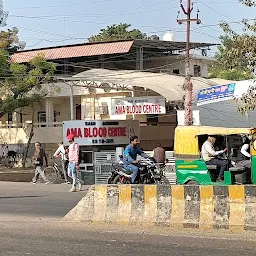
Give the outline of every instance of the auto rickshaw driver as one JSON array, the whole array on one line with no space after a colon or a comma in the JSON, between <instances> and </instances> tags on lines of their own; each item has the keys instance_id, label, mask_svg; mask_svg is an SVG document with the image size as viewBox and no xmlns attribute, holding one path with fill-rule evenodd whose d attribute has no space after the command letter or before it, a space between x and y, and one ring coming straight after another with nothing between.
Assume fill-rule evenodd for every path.
<instances>
[{"instance_id":1,"label":"auto rickshaw driver","mask_svg":"<svg viewBox=\"0 0 256 256\"><path fill-rule=\"evenodd\" d=\"M214 145L216 141L216 136L210 135L209 135L207 140L206 140L202 146L202 150L201 151L202 157L207 165L215 165L219 171L219 175L218 176L217 181L220 182L224 180L224 172L228 170L228 160L220 157L223 154L227 152L227 148L226 148L223 150L217 151L214 149Z\"/></svg>"}]
</instances>

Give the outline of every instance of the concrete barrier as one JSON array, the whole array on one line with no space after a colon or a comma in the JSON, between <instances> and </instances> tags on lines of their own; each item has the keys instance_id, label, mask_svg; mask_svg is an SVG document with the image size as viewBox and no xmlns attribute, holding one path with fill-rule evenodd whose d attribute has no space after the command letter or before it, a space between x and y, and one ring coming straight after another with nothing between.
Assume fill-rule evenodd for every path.
<instances>
[{"instance_id":1,"label":"concrete barrier","mask_svg":"<svg viewBox=\"0 0 256 256\"><path fill-rule=\"evenodd\" d=\"M90 190L86 196L64 217L64 221L82 221L94 223L111 223L143 225L156 225L169 226L183 228L183 227L209 229L216 229L221 228L235 230L256 230L256 186L192 186L186 186L176 185L172 186L158 185L138 185L134 186L128 185L115 186L107 185L94 185Z\"/></svg>"}]
</instances>

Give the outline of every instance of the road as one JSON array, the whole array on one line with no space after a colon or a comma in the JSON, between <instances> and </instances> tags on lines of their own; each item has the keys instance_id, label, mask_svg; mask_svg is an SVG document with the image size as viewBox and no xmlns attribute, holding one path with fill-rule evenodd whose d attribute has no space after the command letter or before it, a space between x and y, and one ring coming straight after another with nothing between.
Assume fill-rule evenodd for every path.
<instances>
[{"instance_id":1,"label":"road","mask_svg":"<svg viewBox=\"0 0 256 256\"><path fill-rule=\"evenodd\" d=\"M206 256L221 255L225 256L256 255L255 239L255 233L249 232L237 234L224 231L179 230L168 228L155 227L155 228L120 226L92 225L81 223L67 223L62 221L62 217L75 205L86 192L72 193L66 192L69 186L65 185L36 185L21 183L7 183L1 182L0 187L0 256L14 255L12 256L29 255L41 256L50 255L56 256L65 255L74 256L81 255L128 256L132 255L145 256L166 256L164 255L195 256L202 255Z\"/></svg>"},{"instance_id":2,"label":"road","mask_svg":"<svg viewBox=\"0 0 256 256\"><path fill-rule=\"evenodd\" d=\"M13 220L17 218L19 220L38 220L36 219L45 220L58 220L64 216L69 210L73 208L86 193L88 187L83 188L83 191L74 193L67 192L71 187L71 185L61 184L47 184L49 185L41 184L20 183L4 182L0 182L0 222L2 219L6 220L8 219Z\"/></svg>"}]
</instances>

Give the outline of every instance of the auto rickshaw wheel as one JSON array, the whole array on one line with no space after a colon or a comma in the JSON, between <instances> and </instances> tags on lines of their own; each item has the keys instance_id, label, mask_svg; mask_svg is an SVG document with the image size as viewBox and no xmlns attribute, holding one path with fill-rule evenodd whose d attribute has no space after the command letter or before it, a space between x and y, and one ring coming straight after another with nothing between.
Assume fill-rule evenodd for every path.
<instances>
[{"instance_id":1,"label":"auto rickshaw wheel","mask_svg":"<svg viewBox=\"0 0 256 256\"><path fill-rule=\"evenodd\" d=\"M199 185L198 182L197 182L193 180L189 180L186 184L187 185Z\"/></svg>"}]
</instances>

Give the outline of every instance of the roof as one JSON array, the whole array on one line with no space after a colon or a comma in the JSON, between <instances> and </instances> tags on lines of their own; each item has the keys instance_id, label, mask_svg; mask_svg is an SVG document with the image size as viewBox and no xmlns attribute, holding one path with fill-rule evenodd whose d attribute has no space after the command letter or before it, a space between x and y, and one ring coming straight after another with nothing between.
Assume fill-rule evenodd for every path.
<instances>
[{"instance_id":1,"label":"roof","mask_svg":"<svg viewBox=\"0 0 256 256\"><path fill-rule=\"evenodd\" d=\"M196 136L203 135L227 135L244 134L249 134L250 132L250 128L233 128L217 127L205 126L201 126L197 128Z\"/></svg>"},{"instance_id":2,"label":"roof","mask_svg":"<svg viewBox=\"0 0 256 256\"><path fill-rule=\"evenodd\" d=\"M154 91L165 98L170 101L183 101L184 94L184 90L182 89L184 81L184 77L176 75L171 75L164 73L157 73L138 71L121 70L117 71L104 69L90 69L92 70L85 71L74 76L70 80L92 81L96 82L113 84L120 85L125 85L129 86L146 88ZM197 91L204 88L212 85L216 85L216 83L210 79L207 79L194 77L192 78L194 89L194 94L196 99Z\"/></svg>"},{"instance_id":3,"label":"roof","mask_svg":"<svg viewBox=\"0 0 256 256\"><path fill-rule=\"evenodd\" d=\"M125 41L121 42L98 44L90 44L78 45L58 47L41 49L26 51L18 52L12 55L11 60L13 62L20 63L24 63L29 62L33 58L39 54L43 54L46 59L49 60L62 59L80 57L90 56L94 56L106 54L113 54L128 53L133 45L133 41Z\"/></svg>"},{"instance_id":4,"label":"roof","mask_svg":"<svg viewBox=\"0 0 256 256\"><path fill-rule=\"evenodd\" d=\"M251 129L247 128L228 128L224 127L202 126L178 126L175 130L175 143L174 148L175 154L176 156L181 155L190 155L190 156L194 155L199 155L199 149L198 140L196 136L201 135L226 135L245 134L249 134Z\"/></svg>"},{"instance_id":5,"label":"roof","mask_svg":"<svg viewBox=\"0 0 256 256\"><path fill-rule=\"evenodd\" d=\"M152 40L123 40L121 41L89 43L73 45L68 45L52 47L20 51L12 55L11 60L12 62L23 63L29 62L32 58L36 56L40 53L44 54L45 58L49 60L67 59L68 58L84 57L102 55L117 54L128 53L132 47L137 47L152 48L157 49L163 51L173 51L175 50L182 51L186 49L186 42L176 42ZM194 49L204 47L208 47L216 44L202 43L191 43L191 49Z\"/></svg>"}]
</instances>

